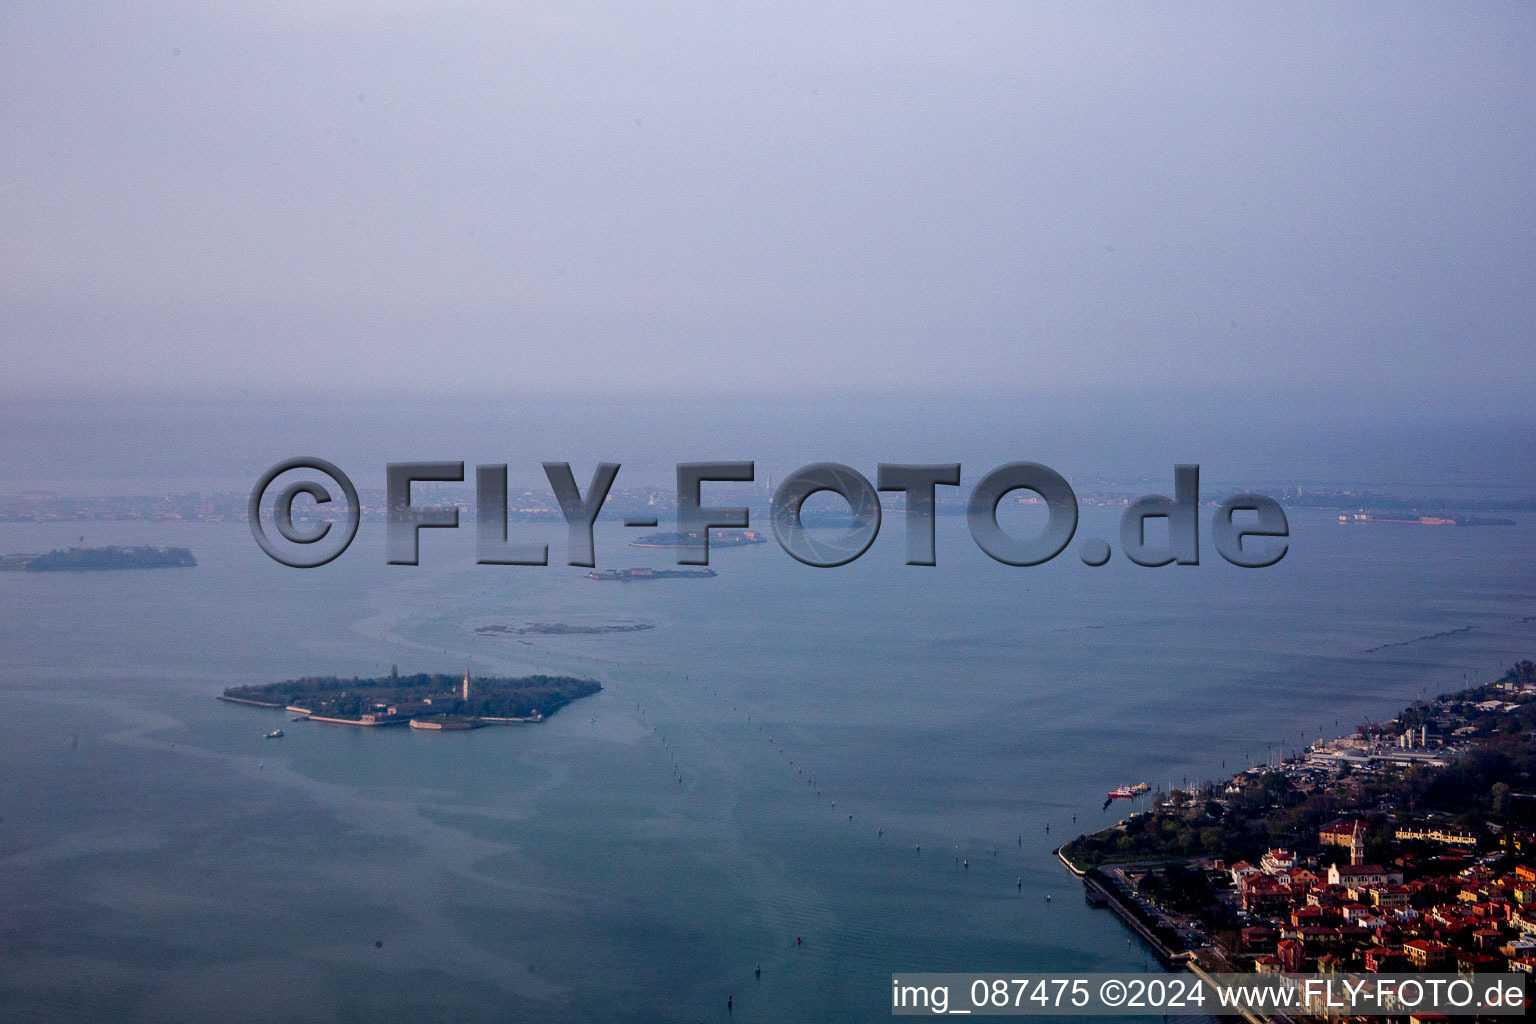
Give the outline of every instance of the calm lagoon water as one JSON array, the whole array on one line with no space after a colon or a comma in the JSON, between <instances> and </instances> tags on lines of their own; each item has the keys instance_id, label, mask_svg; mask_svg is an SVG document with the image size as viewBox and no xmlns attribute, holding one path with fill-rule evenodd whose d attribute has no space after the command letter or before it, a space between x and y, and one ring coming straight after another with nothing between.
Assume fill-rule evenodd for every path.
<instances>
[{"instance_id":1,"label":"calm lagoon water","mask_svg":"<svg viewBox=\"0 0 1536 1024\"><path fill-rule=\"evenodd\" d=\"M865 558L837 571L804 568L773 545L715 552L716 579L624 584L589 582L576 569L474 566L471 531L424 533L421 567L386 567L381 526L366 522L352 551L320 571L291 571L265 559L244 526L110 523L0 525L0 550L31 551L75 542L186 544L201 560L197 569L97 574L0 574L0 1016L8 1020L263 1021L727 1020L754 1021L886 1019L892 971L1141 969L1149 958L1110 914L1090 910L1051 848L1124 812L1100 810L1108 787L1143 780L1159 786L1224 775L1253 759L1393 713L1414 698L1490 677L1536 648L1536 529L1339 526L1331 514L1294 512L1292 553L1272 570L1237 571L1204 547L1204 566L1145 570L1121 560L1090 570L1069 553L1033 570L997 566L974 549L960 519L940 519L938 568L903 567L898 519ZM213 700L224 686L307 674L461 670L468 660L477 672L590 674L606 687L540 726L444 735L328 728ZM484 636L476 625L652 623L651 630L599 636ZM621 527L599 527L600 565L663 565L667 553L627 548ZM1112 510L1085 508L1081 535L1116 536Z\"/></svg>"}]
</instances>

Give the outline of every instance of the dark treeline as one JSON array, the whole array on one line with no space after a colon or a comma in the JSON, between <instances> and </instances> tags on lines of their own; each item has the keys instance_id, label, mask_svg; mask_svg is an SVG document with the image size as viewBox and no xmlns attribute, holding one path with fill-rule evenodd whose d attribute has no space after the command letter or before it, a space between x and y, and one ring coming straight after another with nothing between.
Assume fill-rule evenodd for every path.
<instances>
[{"instance_id":1,"label":"dark treeline","mask_svg":"<svg viewBox=\"0 0 1536 1024\"><path fill-rule=\"evenodd\" d=\"M16 564L28 572L69 571L96 571L149 568L194 567L198 564L191 551L185 548L144 546L132 547L111 546L113 547L61 549L19 560Z\"/></svg>"}]
</instances>

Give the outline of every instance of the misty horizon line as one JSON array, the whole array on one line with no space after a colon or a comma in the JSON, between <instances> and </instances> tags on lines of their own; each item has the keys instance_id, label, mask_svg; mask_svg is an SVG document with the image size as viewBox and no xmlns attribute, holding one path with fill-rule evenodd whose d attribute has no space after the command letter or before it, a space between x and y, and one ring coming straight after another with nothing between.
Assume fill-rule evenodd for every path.
<instances>
[{"instance_id":1,"label":"misty horizon line","mask_svg":"<svg viewBox=\"0 0 1536 1024\"><path fill-rule=\"evenodd\" d=\"M921 403L925 406L946 402L997 405L1026 402L1050 409L1112 404L1120 411L1165 405L1174 416L1211 405L1236 405L1245 413L1282 413L1323 422L1360 419L1362 414L1378 422L1536 420L1528 391L1515 384L1503 390L1452 394L1405 389L1388 392L1336 382L1258 388L1230 385L1153 385L1142 387L1052 387L1047 385L976 387L747 387L585 386L578 388L419 385L332 387L323 386L110 388L0 388L0 398L14 406L67 408L73 405L144 409L305 405L316 403L399 403L407 408L455 401L502 407L511 402L543 409L597 403L608 407L638 405L664 412L677 411L676 403L733 405L740 402L767 402L824 407L834 399L872 405Z\"/></svg>"}]
</instances>

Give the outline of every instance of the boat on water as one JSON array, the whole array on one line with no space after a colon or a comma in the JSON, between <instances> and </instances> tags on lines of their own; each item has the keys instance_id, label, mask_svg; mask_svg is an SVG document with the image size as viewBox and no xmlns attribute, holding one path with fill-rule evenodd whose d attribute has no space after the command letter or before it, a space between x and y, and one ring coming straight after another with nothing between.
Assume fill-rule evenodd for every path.
<instances>
[{"instance_id":1,"label":"boat on water","mask_svg":"<svg viewBox=\"0 0 1536 1024\"><path fill-rule=\"evenodd\" d=\"M280 728L277 729L265 734L264 738L268 739L281 738L284 736L284 731Z\"/></svg>"},{"instance_id":2,"label":"boat on water","mask_svg":"<svg viewBox=\"0 0 1536 1024\"><path fill-rule=\"evenodd\" d=\"M1123 785L1108 792L1109 799L1133 799L1151 790L1147 783L1141 782L1134 785Z\"/></svg>"}]
</instances>

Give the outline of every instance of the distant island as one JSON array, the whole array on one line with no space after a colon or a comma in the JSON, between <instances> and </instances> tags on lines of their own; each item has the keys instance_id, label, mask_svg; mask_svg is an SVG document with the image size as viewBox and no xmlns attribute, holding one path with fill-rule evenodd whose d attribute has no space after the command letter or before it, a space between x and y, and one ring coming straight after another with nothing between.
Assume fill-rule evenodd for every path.
<instances>
[{"instance_id":1,"label":"distant island","mask_svg":"<svg viewBox=\"0 0 1536 1024\"><path fill-rule=\"evenodd\" d=\"M467 671L461 680L445 674L421 674L402 676L393 668L389 676L380 678L305 677L277 683L226 688L219 700L271 708L283 708L316 722L367 727L408 724L417 729L467 729L492 724L540 722L574 700L599 692L603 688L596 681L557 676L497 677L471 677Z\"/></svg>"},{"instance_id":2,"label":"distant island","mask_svg":"<svg viewBox=\"0 0 1536 1024\"><path fill-rule=\"evenodd\" d=\"M1429 513L1416 516L1402 514L1390 515L1362 511L1338 515L1339 523L1386 523L1443 526L1517 526L1516 520L1505 517L1489 517L1473 515L1456 515L1446 512Z\"/></svg>"},{"instance_id":3,"label":"distant island","mask_svg":"<svg viewBox=\"0 0 1536 1024\"><path fill-rule=\"evenodd\" d=\"M589 625L536 622L523 625L491 625L476 627L474 631L479 634L528 635L601 635L647 631L655 628L655 624L647 622Z\"/></svg>"},{"instance_id":4,"label":"distant island","mask_svg":"<svg viewBox=\"0 0 1536 1024\"><path fill-rule=\"evenodd\" d=\"M683 570L660 570L643 567L621 570L605 570L586 573L588 579L607 581L636 581L678 578L713 578L719 574L711 569Z\"/></svg>"},{"instance_id":5,"label":"distant island","mask_svg":"<svg viewBox=\"0 0 1536 1024\"><path fill-rule=\"evenodd\" d=\"M632 547L702 547L705 542L704 534L698 531L679 532L663 531L642 536L631 542ZM732 529L715 529L708 532L708 543L715 546L724 547L744 546L766 543L766 537L757 531Z\"/></svg>"},{"instance_id":6,"label":"distant island","mask_svg":"<svg viewBox=\"0 0 1536 1024\"><path fill-rule=\"evenodd\" d=\"M141 569L195 567L198 563L189 549L177 547L117 546L59 549L43 554L15 554L0 556L0 571L50 572L55 571L99 571Z\"/></svg>"}]
</instances>

